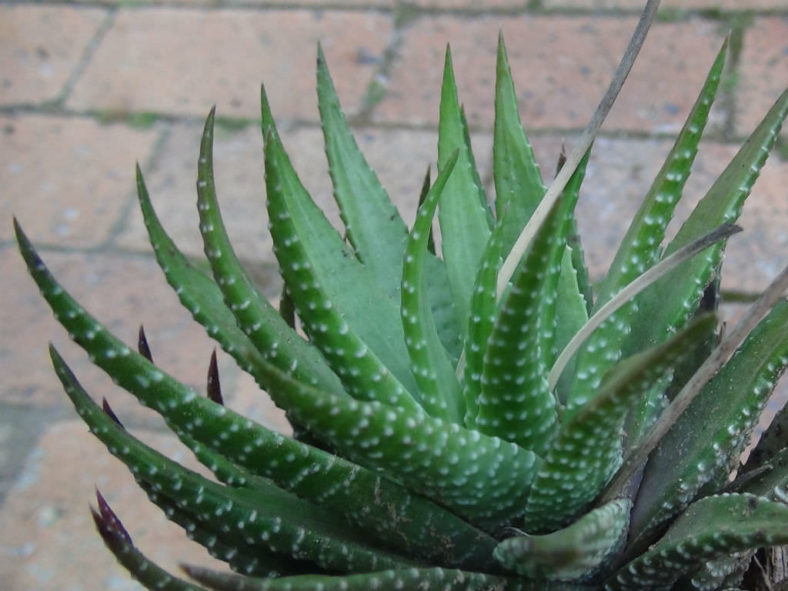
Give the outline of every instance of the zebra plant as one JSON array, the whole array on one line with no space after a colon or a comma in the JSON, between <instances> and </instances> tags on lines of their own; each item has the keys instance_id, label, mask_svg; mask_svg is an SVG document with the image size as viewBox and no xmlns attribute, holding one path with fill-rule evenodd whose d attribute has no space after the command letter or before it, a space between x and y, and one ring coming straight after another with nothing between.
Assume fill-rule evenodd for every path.
<instances>
[{"instance_id":1,"label":"zebra plant","mask_svg":"<svg viewBox=\"0 0 788 591\"><path fill-rule=\"evenodd\" d=\"M57 375L79 414L93 432L130 470L153 502L234 572L183 566L187 578L166 572L140 551L100 494L93 518L108 548L149 589L185 590L482 589L728 589L751 585L744 576L759 549L788 544L786 413L781 413L743 466L739 461L775 384L788 361L788 271L778 277L735 328L724 335L715 312L723 247L788 112L788 93L783 94L667 245L664 234L689 173L723 69L727 47L723 46L673 147L629 228L607 274L593 285L588 278L573 214L593 136L632 62L628 52L601 110L547 188L520 122L504 44L498 48L493 157L496 200L492 209L479 181L447 51L440 106L437 177L425 183L414 225L409 231L356 146L339 105L323 55L318 52L318 98L330 172L345 227L344 235L331 226L299 181L282 144L264 91L261 100L269 226L285 287L278 311L262 296L237 258L221 220L214 184L212 153L214 113L209 114L202 137L197 184L200 228L212 277L187 259L163 230L138 170L138 199L158 262L183 303L229 355L287 412L295 437L276 433L224 407L214 358L204 397L155 366L143 330L135 352L81 307L52 276L17 223L18 243L33 279L71 337L123 388L161 414L175 433L216 476L211 480L161 455L127 431L109 406L91 400L56 350L50 352ZM657 2L648 5L631 46L639 46ZM437 209L440 243L431 233Z\"/></svg>"}]
</instances>

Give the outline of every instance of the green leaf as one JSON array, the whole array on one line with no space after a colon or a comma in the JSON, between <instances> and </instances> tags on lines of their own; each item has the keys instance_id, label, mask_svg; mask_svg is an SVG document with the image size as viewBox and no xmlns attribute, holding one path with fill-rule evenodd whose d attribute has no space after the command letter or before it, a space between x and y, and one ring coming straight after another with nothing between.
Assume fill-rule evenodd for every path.
<instances>
[{"instance_id":1,"label":"green leaf","mask_svg":"<svg viewBox=\"0 0 788 591\"><path fill-rule=\"evenodd\" d=\"M588 301L582 291L580 274L576 271L572 261L575 249L568 246L564 250L563 259L561 263L561 270L557 287L557 305L556 320L555 351L563 351L573 337L588 320ZM561 378L556 385L556 393L560 402L565 404L568 398L572 377L575 373L576 359L572 359L568 365ZM556 362L554 357L551 362Z\"/></svg>"},{"instance_id":2,"label":"green leaf","mask_svg":"<svg viewBox=\"0 0 788 591\"><path fill-rule=\"evenodd\" d=\"M318 350L305 341L293 330L260 292L236 256L223 222L217 201L213 167L213 147L214 111L212 110L205 123L200 150L197 187L198 196L197 207L200 218L200 231L203 238L206 256L210 264L217 284L223 295L226 305L232 311L237 323L263 358L295 379L341 392L341 386L326 365Z\"/></svg>"},{"instance_id":3,"label":"green leaf","mask_svg":"<svg viewBox=\"0 0 788 591\"><path fill-rule=\"evenodd\" d=\"M689 354L676 365L671 375L666 377L655 386L642 402L630 411L625 424L626 440L625 453L629 453L640 445L656 421L685 384L686 384L709 357L719 342L721 334L721 326L710 325L707 334L694 343Z\"/></svg>"},{"instance_id":4,"label":"green leaf","mask_svg":"<svg viewBox=\"0 0 788 591\"><path fill-rule=\"evenodd\" d=\"M718 88L726 58L728 43L726 39L711 68L700 93L662 167L655 178L618 249L606 276L598 287L597 308L605 303L619 290L655 263L659 258L666 228L673 216L674 209L682 195L683 189L698 150L698 145L707 122L710 109Z\"/></svg>"},{"instance_id":5,"label":"green leaf","mask_svg":"<svg viewBox=\"0 0 788 591\"><path fill-rule=\"evenodd\" d=\"M222 291L209 277L194 267L180 251L163 228L152 206L141 172L138 167L137 172L138 198L151 243L158 263L183 305L229 355L233 357L240 367L250 374L263 389L268 389L267 379L266 360L246 334L238 327L234 315L225 304ZM303 360L293 375L299 379L326 389L339 392L343 391L342 384L322 358L300 349L313 348L309 343L292 341L294 351L284 351L289 355L296 355ZM17 227L17 238L31 270L41 262L21 229ZM54 279L43 274L35 281L41 281L53 288ZM283 329L279 321L272 319L274 335ZM292 419L288 417L291 423L298 427Z\"/></svg>"},{"instance_id":6,"label":"green leaf","mask_svg":"<svg viewBox=\"0 0 788 591\"><path fill-rule=\"evenodd\" d=\"M560 242L560 226L563 221L564 208L556 206L540 230L512 280L512 285L502 304L485 350L477 415L475 424L483 432L498 436L541 454L555 435L557 423L557 405L546 379L546 370L550 347L544 334L553 331L552 321L555 313L554 298L544 298L546 293L554 293L558 274L550 263L556 251L563 246ZM544 322L540 317L543 312L547 317Z\"/></svg>"},{"instance_id":7,"label":"green leaf","mask_svg":"<svg viewBox=\"0 0 788 591\"><path fill-rule=\"evenodd\" d=\"M558 288L569 223L577 196L577 188L584 174L588 153L568 185L563 197L555 206L539 231L512 279L509 292L505 295L485 352L476 424L482 431L502 437L538 454L543 453L555 435L558 415L557 402L547 379L548 370L554 358Z\"/></svg>"},{"instance_id":8,"label":"green leaf","mask_svg":"<svg viewBox=\"0 0 788 591\"><path fill-rule=\"evenodd\" d=\"M716 320L712 315L697 320L665 344L648 350L621 362L611 370L604 380L599 393L570 419L562 424L560 432L552 444L532 485L524 517L525 529L532 533L549 532L565 526L582 513L610 479L621 462L621 429L627 412L634 402L647 393L655 382L670 370L681 357L687 354L688 347Z\"/></svg>"},{"instance_id":9,"label":"green leaf","mask_svg":"<svg viewBox=\"0 0 788 591\"><path fill-rule=\"evenodd\" d=\"M280 268L305 330L314 344L319 348L350 393L361 399L376 399L417 412L421 409L410 393L418 390L411 372L398 306L379 290L368 270L363 267L314 203L298 178L277 136L264 91L262 97L263 127L266 138L265 163L269 218L275 253L280 263Z\"/></svg>"},{"instance_id":10,"label":"green leaf","mask_svg":"<svg viewBox=\"0 0 788 591\"><path fill-rule=\"evenodd\" d=\"M493 173L496 191L496 214L503 226L503 252L508 253L546 191L539 168L528 139L520 120L516 95L502 33L499 34L496 74L495 117L493 151ZM578 321L583 322L587 317L587 308L590 303L590 291L581 246L572 220L570 228L573 242L569 250L571 257L562 263L561 280L558 286L557 314L559 338L557 344L568 342L567 334L575 334ZM564 191L565 195L579 190L583 174L575 174ZM585 319L578 320L578 303L586 310ZM574 202L577 194L564 197Z\"/></svg>"},{"instance_id":11,"label":"green leaf","mask_svg":"<svg viewBox=\"0 0 788 591\"><path fill-rule=\"evenodd\" d=\"M450 52L447 46L441 95L438 148L438 170L442 171L455 151L459 149L458 159L454 172L447 183L440 200L439 217L441 232L441 249L447 268L450 286L455 306L455 316L464 330L470 313L469 306L476 273L489 238L492 218L472 154L466 121L458 100Z\"/></svg>"},{"instance_id":12,"label":"green leaf","mask_svg":"<svg viewBox=\"0 0 788 591\"><path fill-rule=\"evenodd\" d=\"M496 195L495 206L497 217L504 224L503 237L503 252L508 253L517 238L546 191L534 154L520 120L516 95L502 33L499 33L497 55L493 155L493 172Z\"/></svg>"},{"instance_id":13,"label":"green leaf","mask_svg":"<svg viewBox=\"0 0 788 591\"><path fill-rule=\"evenodd\" d=\"M375 401L365 402L328 394L320 395L304 384L287 384L287 388L277 388L282 404L289 408L313 432L326 436L330 444L344 456L365 466L382 471L414 491L424 495L488 531L492 530L522 512L530 483L538 468L539 456L514 444L424 414L414 415L403 409L388 406Z\"/></svg>"},{"instance_id":14,"label":"green leaf","mask_svg":"<svg viewBox=\"0 0 788 591\"><path fill-rule=\"evenodd\" d=\"M788 543L788 505L771 501L748 494L725 494L705 498L691 504L657 543L622 568L608 582L604 588L608 591L670 590L678 579L707 561L714 560L734 553L766 546Z\"/></svg>"},{"instance_id":15,"label":"green leaf","mask_svg":"<svg viewBox=\"0 0 788 591\"><path fill-rule=\"evenodd\" d=\"M629 500L621 499L612 501L591 511L567 527L546 535L520 535L503 540L495 549L495 556L503 565L517 573L531 578L564 581L585 580L596 572L605 560L625 542L631 504Z\"/></svg>"},{"instance_id":16,"label":"green leaf","mask_svg":"<svg viewBox=\"0 0 788 591\"><path fill-rule=\"evenodd\" d=\"M773 455L760 467L762 470L740 488L741 492L749 493L768 498L772 500L780 500L786 502L784 497L788 494L788 447L786 447Z\"/></svg>"},{"instance_id":17,"label":"green leaf","mask_svg":"<svg viewBox=\"0 0 788 591\"><path fill-rule=\"evenodd\" d=\"M717 491L727 484L729 474L739 465L739 457L747 444L777 380L788 363L788 301L782 301L752 332L737 353L708 384L682 415L649 457L632 517L630 545L636 548L645 547L657 529L669 519L678 514L700 493L707 494Z\"/></svg>"},{"instance_id":18,"label":"green leaf","mask_svg":"<svg viewBox=\"0 0 788 591\"><path fill-rule=\"evenodd\" d=\"M464 351L464 376L463 393L466 405L465 425L476 428L478 415L478 404L482 389L482 376L485 353L489 337L493 330L498 313L497 296L497 276L502 257L503 223L499 222L491 235L478 271L471 301L472 313L468 320L468 328Z\"/></svg>"},{"instance_id":19,"label":"green leaf","mask_svg":"<svg viewBox=\"0 0 788 591\"><path fill-rule=\"evenodd\" d=\"M412 548L412 554L439 557L446 564L482 566L488 563L494 541L445 510L413 494L402 486L346 460L269 430L207 399L203 398L155 366L145 357L131 350L77 304L50 274L22 232L18 229L20 248L33 276L56 316L72 337L92 358L94 362L143 403L160 413L174 432L190 447L196 442L221 455L252 473L275 481L278 486L345 516L370 534L397 547ZM281 391L295 388L293 379L263 360L256 367L266 372L263 378L274 401L282 406L288 399ZM325 394L321 391L310 390L318 407ZM348 395L336 394L347 400L352 400Z\"/></svg>"},{"instance_id":20,"label":"green leaf","mask_svg":"<svg viewBox=\"0 0 788 591\"><path fill-rule=\"evenodd\" d=\"M674 209L680 198L698 147L721 76L727 48L726 42L718 54L698 98L662 167L652 184L619 247L608 273L597 289L596 310L608 302L615 294L657 262L661 254L661 245L668 225L672 218ZM641 340L638 335L646 333L654 322L652 315L659 313L659 309L650 309L648 314L637 316L640 302L648 296L644 295L634 299L615 313L595 331L577 357L574 381L570 395L570 413L577 404L582 404L588 393L596 390L603 375L620 358L634 353L661 340ZM626 347L627 340L636 340L637 346ZM677 278L673 273L669 281L671 286ZM702 235L716 226L712 224L708 229L695 237Z\"/></svg>"},{"instance_id":21,"label":"green leaf","mask_svg":"<svg viewBox=\"0 0 788 591\"><path fill-rule=\"evenodd\" d=\"M419 209L405 252L401 289L402 301L401 311L405 342L410 356L412 371L419 386L419 402L430 414L458 423L463 420L464 406L454 366L439 337L430 307L424 270L425 259L428 255L427 247L432 221L440 197L457 161L456 152L455 158L447 162Z\"/></svg>"},{"instance_id":22,"label":"green leaf","mask_svg":"<svg viewBox=\"0 0 788 591\"><path fill-rule=\"evenodd\" d=\"M434 567L390 570L340 576L308 575L281 578L276 580L254 579L221 573L200 567L186 566L185 570L192 578L217 591L367 591L373 589L379 591L400 591L404 589L418 589L422 591L481 591L505 589L520 589L524 591L536 591L536 587L516 584L509 586L510 580L500 576ZM551 589L539 586L540 591L549 591Z\"/></svg>"},{"instance_id":23,"label":"green leaf","mask_svg":"<svg viewBox=\"0 0 788 591\"><path fill-rule=\"evenodd\" d=\"M743 204L760 172L779 133L782 122L788 112L788 91L785 91L690 215L666 250L666 256L723 223L733 222L739 215ZM639 310L632 320L632 325L641 326L645 329L631 335L627 346L629 350L636 350L646 343L659 342L675 328L682 325L695 310L704 290L713 278L713 274L720 263L724 242L707 250L701 255L686 262L673 273L659 281L639 298Z\"/></svg>"},{"instance_id":24,"label":"green leaf","mask_svg":"<svg viewBox=\"0 0 788 591\"><path fill-rule=\"evenodd\" d=\"M395 302L399 300L399 272L407 238L407 228L373 170L369 166L360 151L348 127L326 64L322 48L318 45L317 72L318 101L330 173L334 188L334 195L346 228L347 236L358 257L370 271L384 294Z\"/></svg>"},{"instance_id":25,"label":"green leaf","mask_svg":"<svg viewBox=\"0 0 788 591\"><path fill-rule=\"evenodd\" d=\"M95 525L105 544L122 566L128 570L130 574L146 588L164 591L204 591L204 589L172 575L141 553L134 545L130 537L117 517L107 504L100 502L99 512L91 508Z\"/></svg>"},{"instance_id":26,"label":"green leaf","mask_svg":"<svg viewBox=\"0 0 788 591\"><path fill-rule=\"evenodd\" d=\"M408 234L406 226L377 177L362 155L349 129L337 97L321 47L318 48L318 95L322 126L335 197L350 241L358 257L374 277L381 290L397 305L400 301L400 283L403 258ZM455 323L445 266L432 252L425 260L429 302L436 320L436 328L445 346L456 356L459 345L459 329Z\"/></svg>"},{"instance_id":27,"label":"green leaf","mask_svg":"<svg viewBox=\"0 0 788 591\"><path fill-rule=\"evenodd\" d=\"M561 197L566 201L567 216L566 225L562 230L564 245L561 261L556 263L561 266L556 285L555 336L547 341L551 344L549 366L554 363L559 352L567 345L571 338L588 319L588 310L591 305L591 288L574 216L574 210L584 178L591 152L591 147L587 152L568 181Z\"/></svg>"},{"instance_id":28,"label":"green leaf","mask_svg":"<svg viewBox=\"0 0 788 591\"><path fill-rule=\"evenodd\" d=\"M412 489L436 500L461 515L469 516L482 525L492 527L522 511L529 484L536 470L537 456L512 444L429 417L423 413L414 414L399 407L391 407L375 402L359 402L344 394L333 394L296 382L269 364L265 364L267 389L276 404L292 412L295 422L343 451L347 458L386 472ZM84 311L55 281L20 230L19 235L20 247L33 277L58 318L77 343L91 353L95 363L144 402L168 418L176 433L186 430L196 438L194 429L207 419L195 420L194 405L200 405L203 413L212 408L219 417L232 411L199 397L191 391L175 398L164 396L169 391L178 390L178 383L141 356L133 352ZM180 427L173 421L179 416Z\"/></svg>"},{"instance_id":29,"label":"green leaf","mask_svg":"<svg viewBox=\"0 0 788 591\"><path fill-rule=\"evenodd\" d=\"M263 543L255 540L243 539L234 532L230 532L228 528L215 528L205 527L188 511L180 509L177 499L168 498L155 489L154 485L138 479L137 483L154 503L162 509L169 520L183 528L189 538L204 547L211 556L228 564L234 571L248 575L271 577L287 576L325 571L316 564L307 560L297 560L285 554L273 552Z\"/></svg>"},{"instance_id":30,"label":"green leaf","mask_svg":"<svg viewBox=\"0 0 788 591\"><path fill-rule=\"evenodd\" d=\"M53 363L63 386L81 417L112 454L126 464L136 478L151 486L157 493L150 499L156 502L159 496L168 497L206 529L228 528L230 532L246 540L261 541L273 551L287 554L297 559L312 560L323 568L343 572L409 566L414 564L405 558L367 546L363 532L352 528L335 514L301 500L269 483L253 490L223 486L185 468L145 445L125 431L90 399L56 351L51 349Z\"/></svg>"}]
</instances>

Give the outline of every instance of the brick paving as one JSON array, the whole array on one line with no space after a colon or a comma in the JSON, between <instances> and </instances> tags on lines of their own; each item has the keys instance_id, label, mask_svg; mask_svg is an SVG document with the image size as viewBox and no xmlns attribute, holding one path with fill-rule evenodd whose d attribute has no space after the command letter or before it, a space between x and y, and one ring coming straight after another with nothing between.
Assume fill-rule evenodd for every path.
<instances>
[{"instance_id":1,"label":"brick paving","mask_svg":"<svg viewBox=\"0 0 788 591\"><path fill-rule=\"evenodd\" d=\"M46 343L55 342L95 396L106 395L131 426L174 457L186 456L151 413L128 400L69 343L26 276L12 240L10 217L16 214L62 281L123 338L133 340L139 322L144 322L158 362L188 383L200 386L213 344L181 309L153 264L134 197L133 162L139 161L164 224L189 255L200 255L193 191L200 120L214 103L221 119L216 135L217 182L226 220L240 252L270 298L279 293L264 211L259 131L256 126L259 84L265 82L286 143L307 187L338 223L322 153L314 89L315 45L320 40L360 144L409 221L424 171L434 160L441 64L446 43L451 42L461 97L466 107L482 178L491 186L491 129L495 47L498 30L504 32L526 124L543 171L552 172L562 142L570 145L601 95L635 22L641 0L414 0L304 0L285 2L251 0L31 2L0 2L0 242L0 332L0 366L4 377L0 405L0 579L5 590L139 590L101 547L86 510L96 484L131 525L139 545L173 568L179 560L203 560L201 550L190 546L135 489L125 471L85 431L65 401L47 362ZM666 0L641 59L597 143L578 213L591 269L598 277L682 122L722 39L731 31L734 57L687 191L689 202L701 195L788 82L788 0ZM753 295L785 264L788 163L775 154L764 170L741 220L747 232L729 245L725 288ZM281 416L226 357L219 358L228 403L262 422L284 429ZM783 131L781 153L785 159L787 134Z\"/></svg>"}]
</instances>

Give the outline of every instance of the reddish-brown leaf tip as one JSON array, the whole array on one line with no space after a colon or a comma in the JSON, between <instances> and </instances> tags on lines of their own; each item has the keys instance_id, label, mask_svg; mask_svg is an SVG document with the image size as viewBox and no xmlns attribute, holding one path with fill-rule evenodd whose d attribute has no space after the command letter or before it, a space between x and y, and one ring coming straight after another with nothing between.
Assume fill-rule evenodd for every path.
<instances>
[{"instance_id":1,"label":"reddish-brown leaf tip","mask_svg":"<svg viewBox=\"0 0 788 591\"><path fill-rule=\"evenodd\" d=\"M207 394L208 398L220 405L224 405L220 385L216 351L216 349L212 353L209 365L207 379Z\"/></svg>"},{"instance_id":2,"label":"reddish-brown leaf tip","mask_svg":"<svg viewBox=\"0 0 788 591\"><path fill-rule=\"evenodd\" d=\"M140 325L138 336L138 352L148 360L153 363L153 359L152 356L145 333L143 325Z\"/></svg>"},{"instance_id":3,"label":"reddish-brown leaf tip","mask_svg":"<svg viewBox=\"0 0 788 591\"><path fill-rule=\"evenodd\" d=\"M106 398L102 398L102 408L105 413L119 426L124 429L125 429L124 425L121 422L109 404Z\"/></svg>"}]
</instances>

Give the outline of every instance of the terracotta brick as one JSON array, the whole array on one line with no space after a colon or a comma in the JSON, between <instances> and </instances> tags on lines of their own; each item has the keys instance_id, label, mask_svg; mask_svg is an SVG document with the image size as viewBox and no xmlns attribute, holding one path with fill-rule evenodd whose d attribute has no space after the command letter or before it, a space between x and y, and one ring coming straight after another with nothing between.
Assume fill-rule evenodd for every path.
<instances>
[{"instance_id":1,"label":"terracotta brick","mask_svg":"<svg viewBox=\"0 0 788 591\"><path fill-rule=\"evenodd\" d=\"M134 160L145 161L157 138L156 129L138 130L118 124L102 125L93 120L45 115L0 116L0 183L4 189L0 201L0 240L12 240L11 216L16 215L27 231L36 236L39 241L64 247L94 247L101 244L129 205L134 185Z\"/></svg>"},{"instance_id":2,"label":"terracotta brick","mask_svg":"<svg viewBox=\"0 0 788 591\"><path fill-rule=\"evenodd\" d=\"M306 10L285 11L219 10L201 11L194 9L142 8L121 10L67 102L69 108L118 111L149 111L172 114L204 116L211 105L217 104L221 116L259 117L259 84L265 83L275 112L282 118L316 119L317 115L314 85L316 44L321 40L338 87L351 112L359 108L363 94L372 77L389 33L390 19L375 13L341 13Z\"/></svg>"},{"instance_id":3,"label":"terracotta brick","mask_svg":"<svg viewBox=\"0 0 788 591\"><path fill-rule=\"evenodd\" d=\"M666 9L691 10L707 9L722 10L745 10L768 9L780 9L785 7L784 0L663 0L660 5L660 10L664 13ZM641 10L645 4L645 0L543 0L542 6L549 9L560 8L568 8L584 10L615 9L621 9L637 11Z\"/></svg>"},{"instance_id":4,"label":"terracotta brick","mask_svg":"<svg viewBox=\"0 0 788 591\"><path fill-rule=\"evenodd\" d=\"M414 0L408 3L423 9L466 9L475 12L492 9L505 9L525 8L527 4L527 0L484 0L480 1L472 0Z\"/></svg>"},{"instance_id":5,"label":"terracotta brick","mask_svg":"<svg viewBox=\"0 0 788 591\"><path fill-rule=\"evenodd\" d=\"M66 589L85 591L104 591L108 589L135 591L142 589L114 559L96 532L88 507L96 505L95 488L99 489L127 527L138 548L177 575L179 562L195 563L226 570L223 564L212 559L203 548L188 540L180 528L168 522L162 512L150 502L123 465L111 456L103 445L91 435L82 421L74 420L50 426L36 446L29 451L25 467L17 479L0 511L0 576L7 591L60 591ZM136 431L137 435L172 459L195 466L189 452L170 436L148 431Z\"/></svg>"},{"instance_id":6,"label":"terracotta brick","mask_svg":"<svg viewBox=\"0 0 788 591\"><path fill-rule=\"evenodd\" d=\"M39 6L25 5L0 5L0 105L22 104L26 105L56 100L64 92L66 84L78 67L88 45L99 29L107 13L103 10L80 7Z\"/></svg>"},{"instance_id":7,"label":"terracotta brick","mask_svg":"<svg viewBox=\"0 0 788 591\"><path fill-rule=\"evenodd\" d=\"M567 129L584 127L605 90L635 24L631 18L541 17L482 17L471 20L447 17L423 18L406 32L401 57L389 81L389 92L374 113L378 121L403 121L413 124L435 124L437 119L444 49L447 42L451 42L459 93L471 125L490 126L493 118L493 99L497 32L503 29L523 118L528 128L557 127ZM713 22L696 19L687 23L655 24L631 76L610 115L606 128L650 132L677 132L694 101L722 40Z\"/></svg>"},{"instance_id":8,"label":"terracotta brick","mask_svg":"<svg viewBox=\"0 0 788 591\"><path fill-rule=\"evenodd\" d=\"M788 85L788 17L758 18L746 32L739 66L740 76L736 89L736 102L737 108L735 120L737 133L744 136L750 134ZM788 130L784 128L782 132L783 141L788 140Z\"/></svg>"},{"instance_id":9,"label":"terracotta brick","mask_svg":"<svg viewBox=\"0 0 788 591\"><path fill-rule=\"evenodd\" d=\"M278 3L268 0L130 0L95 0L100 4L127 6L135 4L162 6L175 6L202 7L210 9L220 8L237 8L244 9L250 7L257 7L266 8ZM292 6L302 6L321 9L365 8L369 7L380 8L393 8L398 0L343 0L339 2L332 0L288 0L287 5Z\"/></svg>"}]
</instances>

